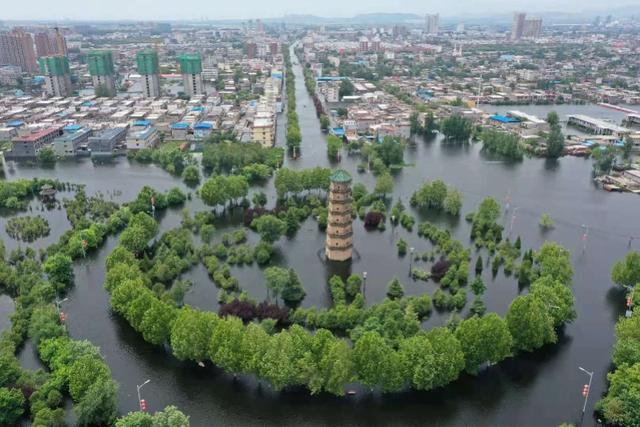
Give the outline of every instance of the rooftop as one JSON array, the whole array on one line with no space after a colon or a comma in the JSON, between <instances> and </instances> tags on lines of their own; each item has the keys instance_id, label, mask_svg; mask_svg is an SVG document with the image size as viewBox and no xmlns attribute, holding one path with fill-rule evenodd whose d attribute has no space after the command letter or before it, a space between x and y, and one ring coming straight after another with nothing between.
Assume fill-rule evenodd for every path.
<instances>
[{"instance_id":1,"label":"rooftop","mask_svg":"<svg viewBox=\"0 0 640 427\"><path fill-rule=\"evenodd\" d=\"M346 171L342 169L338 169L334 171L330 177L331 182L346 183L351 182L352 178L350 174Z\"/></svg>"}]
</instances>

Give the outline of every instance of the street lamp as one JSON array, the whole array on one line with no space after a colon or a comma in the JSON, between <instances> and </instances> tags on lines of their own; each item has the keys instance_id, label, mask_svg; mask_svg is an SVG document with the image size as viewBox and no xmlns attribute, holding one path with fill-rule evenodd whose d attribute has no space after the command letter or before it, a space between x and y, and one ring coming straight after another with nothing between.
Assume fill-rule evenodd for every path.
<instances>
[{"instance_id":1,"label":"street lamp","mask_svg":"<svg viewBox=\"0 0 640 427\"><path fill-rule=\"evenodd\" d=\"M363 297L366 301L366 287L367 273L365 270L362 274L363 278Z\"/></svg>"},{"instance_id":2,"label":"street lamp","mask_svg":"<svg viewBox=\"0 0 640 427\"><path fill-rule=\"evenodd\" d=\"M137 389L138 400L139 406L141 411L146 411L146 402L145 400L141 398L141 391L142 387L149 383L151 379L149 379L140 385L136 385Z\"/></svg>"},{"instance_id":3,"label":"street lamp","mask_svg":"<svg viewBox=\"0 0 640 427\"><path fill-rule=\"evenodd\" d=\"M411 276L412 264L415 249L414 247L410 247L410 254L409 271L409 276Z\"/></svg>"},{"instance_id":4,"label":"street lamp","mask_svg":"<svg viewBox=\"0 0 640 427\"><path fill-rule=\"evenodd\" d=\"M582 410L580 425L582 425L582 423L584 416L588 399L590 392L591 387L592 379L594 372L591 372L581 367L579 367L580 370L589 376L589 382L583 386L582 393L585 399L584 402Z\"/></svg>"}]
</instances>

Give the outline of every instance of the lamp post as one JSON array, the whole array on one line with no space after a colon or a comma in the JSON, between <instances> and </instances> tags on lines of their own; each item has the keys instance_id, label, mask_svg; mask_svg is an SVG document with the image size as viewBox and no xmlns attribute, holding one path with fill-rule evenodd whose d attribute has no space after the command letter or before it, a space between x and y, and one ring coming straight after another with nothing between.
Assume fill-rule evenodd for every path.
<instances>
[{"instance_id":1,"label":"lamp post","mask_svg":"<svg viewBox=\"0 0 640 427\"><path fill-rule=\"evenodd\" d=\"M583 405L580 423L581 426L583 421L583 420L591 387L592 379L594 372L591 372L581 367L578 368L587 375L589 376L589 382L583 386L582 393L585 399Z\"/></svg>"},{"instance_id":2,"label":"lamp post","mask_svg":"<svg viewBox=\"0 0 640 427\"><path fill-rule=\"evenodd\" d=\"M367 273L365 270L362 274L363 278L363 297L365 300L366 302L366 287Z\"/></svg>"},{"instance_id":3,"label":"lamp post","mask_svg":"<svg viewBox=\"0 0 640 427\"><path fill-rule=\"evenodd\" d=\"M414 247L410 247L410 254L409 271L409 275L411 278L412 263L415 249Z\"/></svg>"},{"instance_id":4,"label":"lamp post","mask_svg":"<svg viewBox=\"0 0 640 427\"><path fill-rule=\"evenodd\" d=\"M140 411L146 411L146 401L141 398L141 391L142 387L149 383L151 379L149 379L140 385L136 385L137 389L138 403L139 403Z\"/></svg>"}]
</instances>

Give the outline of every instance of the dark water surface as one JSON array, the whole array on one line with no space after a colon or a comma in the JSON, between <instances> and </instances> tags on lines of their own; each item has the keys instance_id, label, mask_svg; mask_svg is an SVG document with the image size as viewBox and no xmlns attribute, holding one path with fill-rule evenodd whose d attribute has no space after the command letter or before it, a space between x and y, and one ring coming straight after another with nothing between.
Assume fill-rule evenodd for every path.
<instances>
[{"instance_id":1,"label":"dark water surface","mask_svg":"<svg viewBox=\"0 0 640 427\"><path fill-rule=\"evenodd\" d=\"M538 248L546 239L558 241L573 253L577 320L567 327L558 344L529 355L521 356L486 370L476 377L466 376L443 390L426 393L407 393L383 397L360 392L355 398L310 397L299 390L277 394L247 377L235 380L212 368L201 368L179 362L160 348L146 344L124 321L110 312L107 293L103 289L105 259L118 242L112 236L101 249L75 265L76 283L63 307L67 315L72 338L87 339L99 346L120 386L120 409L123 413L137 409L136 384L152 379L142 392L152 412L172 403L191 416L192 426L307 425L467 425L548 426L577 421L582 405L581 389L586 379L577 366L595 371L589 410L604 391L616 319L623 309L624 297L611 289L609 274L612 264L628 251L629 234L640 236L638 196L627 194L610 194L595 188L590 179L591 161L577 158L565 158L555 163L535 158L512 164L485 156L477 146L455 147L420 140L406 150L405 161L412 164L396 176L394 198L401 198L407 206L410 195L424 180L440 178L463 191L465 198L461 219L415 214L421 222L424 218L451 229L456 237L468 245L469 228L462 217L490 194L502 202L510 194L511 210L502 218L508 230L514 208L518 207L512 237L521 236L524 248ZM330 299L325 279L336 273L368 272L366 295L368 305L383 299L387 282L398 275L409 295L435 291L435 284L408 280L408 258L398 258L391 227L385 232L366 232L359 221L354 224L355 244L361 258L346 266L325 265L317 256L325 238L312 220L305 222L295 238L278 241L278 263L296 268L308 294L303 305L326 306ZM144 184L163 190L176 186L188 190L179 180L154 166L137 165L122 159L110 166L95 166L89 161L59 164L52 170L6 164L5 178L51 177L87 185L87 192L119 190L118 200L131 200ZM302 158L287 161L287 166L297 168L330 164L326 158L325 136L320 132L312 101L307 95L299 66L295 67L299 119L303 135ZM495 280L485 274L488 288L484 299L489 310L503 314L519 292L516 280L499 274ZM194 281L193 289L187 294L186 302L204 309L217 310L217 290L200 265L183 276ZM256 300L265 297L262 270L255 266L233 268L243 288ZM372 189L375 177L355 172L358 159L345 156L340 165ZM45 214L51 223L52 238L70 227L61 210ZM398 228L396 234L420 252L431 249L429 242ZM163 231L180 224L180 209L167 212L160 220ZM544 235L537 224L542 213L548 213L556 220L556 228ZM6 315L12 310L12 300L0 296L0 327L8 326ZM434 313L424 326L444 324L449 313ZM196 198L187 206L192 213L205 208ZM589 239L583 252L583 224L589 226ZM279 144L283 144L284 115L278 124ZM274 194L272 184L265 188L273 204ZM9 248L19 245L2 234ZM49 240L35 242L34 246L47 246ZM596 423L588 414L584 425ZM0 218L2 229L7 218Z\"/></svg>"}]
</instances>

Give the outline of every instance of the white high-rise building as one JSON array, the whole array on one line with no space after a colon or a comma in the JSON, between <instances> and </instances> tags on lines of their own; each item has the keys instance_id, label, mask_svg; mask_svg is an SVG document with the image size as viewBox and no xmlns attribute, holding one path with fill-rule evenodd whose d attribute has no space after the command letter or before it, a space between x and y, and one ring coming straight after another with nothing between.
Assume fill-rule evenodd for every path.
<instances>
[{"instance_id":1,"label":"white high-rise building","mask_svg":"<svg viewBox=\"0 0 640 427\"><path fill-rule=\"evenodd\" d=\"M425 30L427 34L434 35L438 34L439 30L439 14L427 14L425 18Z\"/></svg>"}]
</instances>

